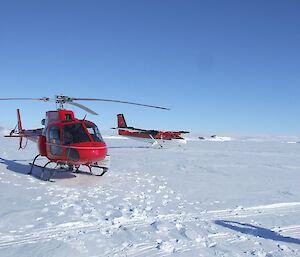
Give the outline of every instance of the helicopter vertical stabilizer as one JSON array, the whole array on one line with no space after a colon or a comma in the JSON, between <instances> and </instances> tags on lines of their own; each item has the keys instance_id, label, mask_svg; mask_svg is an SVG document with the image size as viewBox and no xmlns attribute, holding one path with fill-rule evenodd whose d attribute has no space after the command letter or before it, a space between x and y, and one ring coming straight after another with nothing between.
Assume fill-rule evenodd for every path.
<instances>
[{"instance_id":1,"label":"helicopter vertical stabilizer","mask_svg":"<svg viewBox=\"0 0 300 257\"><path fill-rule=\"evenodd\" d=\"M17 109L17 115L18 123L17 121L18 132L20 135L23 131L21 117L20 113L20 109ZM23 138L24 137L20 136L19 145L19 149L20 149L24 148L22 146Z\"/></svg>"},{"instance_id":2,"label":"helicopter vertical stabilizer","mask_svg":"<svg viewBox=\"0 0 300 257\"><path fill-rule=\"evenodd\" d=\"M20 114L20 110L18 108L17 110L17 115L18 123L17 124L18 128L18 132L21 133L23 131L21 118Z\"/></svg>"}]
</instances>

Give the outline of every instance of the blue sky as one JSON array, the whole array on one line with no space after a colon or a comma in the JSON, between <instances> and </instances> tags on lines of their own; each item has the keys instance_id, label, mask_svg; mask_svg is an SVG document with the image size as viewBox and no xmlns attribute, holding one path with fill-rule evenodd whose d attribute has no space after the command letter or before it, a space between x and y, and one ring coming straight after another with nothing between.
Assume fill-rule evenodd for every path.
<instances>
[{"instance_id":1,"label":"blue sky","mask_svg":"<svg viewBox=\"0 0 300 257\"><path fill-rule=\"evenodd\" d=\"M299 116L300 70L300 1L279 1L269 0L227 1L127 0L97 1L55 0L33 1L1 0L0 5L0 75L1 97L32 97L53 96L60 93L71 96L116 99L170 107L172 111L162 111L118 104L81 102L99 113L99 117L88 115L88 119L96 122L101 128L105 129L116 126L116 113L124 113L129 124L136 127L162 129L180 129L206 133L273 134L298 134L300 126ZM31 102L5 102L0 103L0 126L11 127L15 124L15 108L21 108L25 127L32 128L39 126L46 110L55 108L55 104ZM71 108L76 111L79 117L83 117L85 112Z\"/></svg>"}]
</instances>

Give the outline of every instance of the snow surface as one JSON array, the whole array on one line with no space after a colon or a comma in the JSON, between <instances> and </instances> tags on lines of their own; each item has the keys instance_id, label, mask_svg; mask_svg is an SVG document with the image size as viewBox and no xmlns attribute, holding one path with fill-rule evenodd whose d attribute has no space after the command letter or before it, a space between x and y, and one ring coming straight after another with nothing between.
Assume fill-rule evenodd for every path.
<instances>
[{"instance_id":1,"label":"snow surface","mask_svg":"<svg viewBox=\"0 0 300 257\"><path fill-rule=\"evenodd\" d=\"M215 137L210 137L202 139L201 140L208 141L212 141L221 142L234 140L230 137L226 136L213 136ZM187 138L187 141L197 141L200 139L198 138Z\"/></svg>"},{"instance_id":2,"label":"snow surface","mask_svg":"<svg viewBox=\"0 0 300 257\"><path fill-rule=\"evenodd\" d=\"M105 176L99 177L82 174L64 173L55 176L55 182L46 182L37 178L40 171L35 168L33 176L26 175L30 167L28 164L37 152L36 145L29 142L26 150L17 150L17 140L1 137L0 164L0 256L34 257L61 256L83 257L110 256L148 256L257 256L261 257L282 256L300 256L300 145L277 141L267 141L235 140L224 142L215 142L198 140L190 141L183 147L164 149L154 149L145 144L130 139L106 138L111 156L111 169ZM41 158L40 163L46 162Z\"/></svg>"}]
</instances>

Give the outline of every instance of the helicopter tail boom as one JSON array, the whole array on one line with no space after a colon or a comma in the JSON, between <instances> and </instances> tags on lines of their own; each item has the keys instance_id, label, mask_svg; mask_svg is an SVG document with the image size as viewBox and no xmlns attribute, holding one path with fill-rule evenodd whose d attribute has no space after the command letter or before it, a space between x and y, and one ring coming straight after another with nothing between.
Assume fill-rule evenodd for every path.
<instances>
[{"instance_id":1,"label":"helicopter tail boom","mask_svg":"<svg viewBox=\"0 0 300 257\"><path fill-rule=\"evenodd\" d=\"M11 137L18 138L20 139L19 144L19 149L24 149L26 146L27 145L23 146L23 138L26 138L35 142L37 142L39 136L42 135L42 129L35 129L27 130L23 129L22 125L21 114L20 116L20 111L21 110L17 109L17 123L16 127L12 130L11 130L10 134L5 136L6 137Z\"/></svg>"}]
</instances>

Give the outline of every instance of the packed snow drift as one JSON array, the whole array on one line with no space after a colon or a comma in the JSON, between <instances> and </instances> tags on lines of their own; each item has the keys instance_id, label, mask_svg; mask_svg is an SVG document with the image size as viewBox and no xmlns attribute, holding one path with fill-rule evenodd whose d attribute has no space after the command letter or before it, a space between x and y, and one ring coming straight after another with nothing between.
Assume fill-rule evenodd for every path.
<instances>
[{"instance_id":1,"label":"packed snow drift","mask_svg":"<svg viewBox=\"0 0 300 257\"><path fill-rule=\"evenodd\" d=\"M285 141L244 140L238 139L221 142L197 140L190 140L185 146L163 149L154 149L145 144L133 140L114 137L106 137L111 157L111 169L102 177L92 176L85 174L62 173L54 176L54 182L45 182L38 178L39 169L35 169L32 176L26 175L30 168L29 163L37 152L36 146L30 142L26 150L17 150L17 141L0 136L0 167L0 256L11 257L48 257L68 256L77 257L116 256L239 256L300 256L300 144L289 144ZM47 160L41 158L39 162L43 163Z\"/></svg>"}]
</instances>

